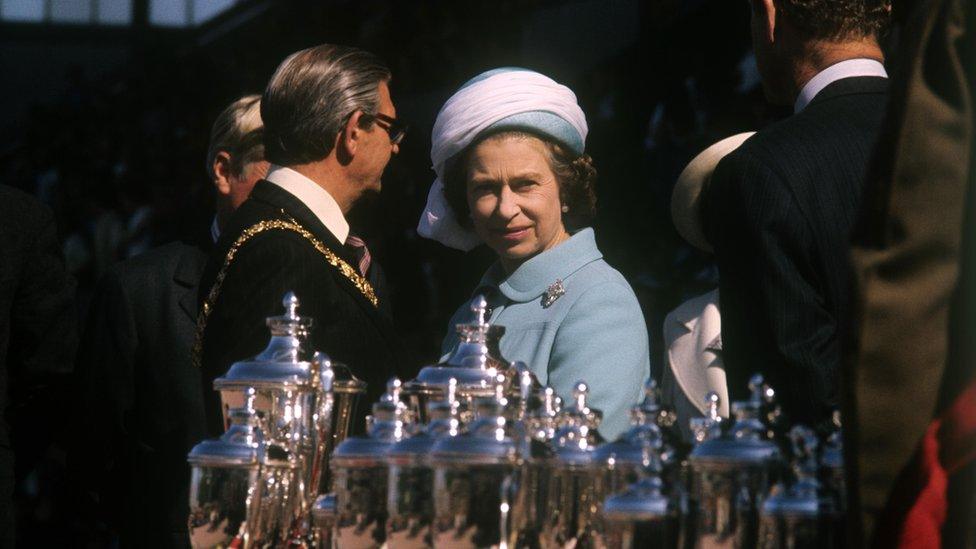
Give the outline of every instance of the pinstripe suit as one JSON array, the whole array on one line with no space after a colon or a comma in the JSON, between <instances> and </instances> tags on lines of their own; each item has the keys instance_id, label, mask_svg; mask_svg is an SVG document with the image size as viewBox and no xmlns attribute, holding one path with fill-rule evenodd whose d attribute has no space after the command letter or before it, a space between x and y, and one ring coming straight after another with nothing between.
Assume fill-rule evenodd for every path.
<instances>
[{"instance_id":1,"label":"pinstripe suit","mask_svg":"<svg viewBox=\"0 0 976 549\"><path fill-rule=\"evenodd\" d=\"M369 407L384 391L386 381L394 375L408 380L417 372L408 367L391 319L385 308L374 306L349 279L328 263L305 237L290 231L267 231L256 236L240 247L229 268L206 324L201 355L206 410L211 436L222 432L219 397L211 388L213 379L222 375L233 362L254 355L262 349L270 338L264 318L282 314L281 298L290 289L300 298L299 315L313 317L315 322L310 339L312 349L326 352L334 360L347 364L356 375L368 383L367 394L353 418L353 432L362 432ZM209 260L200 285L200 303L206 298L233 242L248 228L261 221L293 219L330 250L350 265L357 264L351 255L305 204L287 191L268 181L259 181L246 202L234 213ZM383 302L383 293L380 289L376 292Z\"/></svg>"},{"instance_id":2,"label":"pinstripe suit","mask_svg":"<svg viewBox=\"0 0 976 549\"><path fill-rule=\"evenodd\" d=\"M732 400L746 398L746 382L752 373L761 371L778 392L785 411L795 420L815 423L826 420L838 400L841 335L846 328L849 293L849 233L855 219L863 186L863 175L884 114L887 79L875 77L852 77L835 81L823 89L804 110L757 133L720 162L703 197L702 212L705 232L714 247L720 278L724 362Z\"/></svg>"}]
</instances>

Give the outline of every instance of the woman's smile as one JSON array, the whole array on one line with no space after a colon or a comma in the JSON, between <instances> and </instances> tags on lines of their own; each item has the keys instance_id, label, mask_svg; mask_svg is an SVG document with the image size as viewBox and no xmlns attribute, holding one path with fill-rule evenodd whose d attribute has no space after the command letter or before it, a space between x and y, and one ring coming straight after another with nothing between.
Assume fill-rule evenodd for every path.
<instances>
[{"instance_id":1,"label":"woman's smile","mask_svg":"<svg viewBox=\"0 0 976 549\"><path fill-rule=\"evenodd\" d=\"M521 226L501 228L492 230L493 233L499 236L504 240L514 242L520 241L527 237L531 228L530 224Z\"/></svg>"}]
</instances>

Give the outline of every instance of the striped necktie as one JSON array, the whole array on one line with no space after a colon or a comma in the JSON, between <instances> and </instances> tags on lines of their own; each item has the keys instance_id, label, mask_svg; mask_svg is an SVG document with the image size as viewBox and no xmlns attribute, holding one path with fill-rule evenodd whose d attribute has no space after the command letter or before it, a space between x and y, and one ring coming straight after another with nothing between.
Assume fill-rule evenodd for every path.
<instances>
[{"instance_id":1,"label":"striped necktie","mask_svg":"<svg viewBox=\"0 0 976 549\"><path fill-rule=\"evenodd\" d=\"M358 262L358 270L363 277L367 276L371 261L371 257L368 249L363 239L358 236L349 233L345 244L350 248Z\"/></svg>"}]
</instances>

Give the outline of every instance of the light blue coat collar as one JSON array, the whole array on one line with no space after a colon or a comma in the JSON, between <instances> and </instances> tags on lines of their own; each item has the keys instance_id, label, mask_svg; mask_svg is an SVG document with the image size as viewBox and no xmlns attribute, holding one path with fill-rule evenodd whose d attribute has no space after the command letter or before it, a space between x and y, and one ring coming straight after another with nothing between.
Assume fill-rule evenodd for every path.
<instances>
[{"instance_id":1,"label":"light blue coat collar","mask_svg":"<svg viewBox=\"0 0 976 549\"><path fill-rule=\"evenodd\" d=\"M479 286L495 286L507 298L515 302L527 302L541 297L557 279L564 280L587 264L602 258L602 254L596 246L594 231L590 228L584 228L574 234L567 240L552 248L533 257L525 262L506 278L500 263L495 263L483 276Z\"/></svg>"}]
</instances>

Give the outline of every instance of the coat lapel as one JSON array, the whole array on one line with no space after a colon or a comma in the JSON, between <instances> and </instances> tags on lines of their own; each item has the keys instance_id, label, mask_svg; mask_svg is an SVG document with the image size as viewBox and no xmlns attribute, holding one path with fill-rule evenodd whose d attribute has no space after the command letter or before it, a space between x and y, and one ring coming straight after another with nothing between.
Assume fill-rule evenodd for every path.
<instances>
[{"instance_id":1,"label":"coat lapel","mask_svg":"<svg viewBox=\"0 0 976 549\"><path fill-rule=\"evenodd\" d=\"M188 246L181 255L180 262L174 272L173 278L181 294L178 301L181 308L193 323L196 323L198 310L197 294L199 282L208 258L205 253L197 248Z\"/></svg>"}]
</instances>

